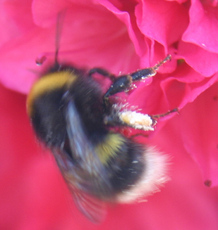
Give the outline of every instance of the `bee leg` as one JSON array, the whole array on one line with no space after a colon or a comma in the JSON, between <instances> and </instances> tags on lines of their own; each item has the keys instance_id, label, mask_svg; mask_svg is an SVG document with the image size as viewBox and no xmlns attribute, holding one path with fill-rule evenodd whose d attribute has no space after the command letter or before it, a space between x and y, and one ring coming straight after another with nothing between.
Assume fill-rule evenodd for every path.
<instances>
[{"instance_id":1,"label":"bee leg","mask_svg":"<svg viewBox=\"0 0 218 230\"><path fill-rule=\"evenodd\" d=\"M133 135L132 136L131 134L130 139L134 140L134 138L136 138L140 136L141 136L147 139L149 136L150 135L142 133L138 133Z\"/></svg>"},{"instance_id":2,"label":"bee leg","mask_svg":"<svg viewBox=\"0 0 218 230\"><path fill-rule=\"evenodd\" d=\"M143 80L147 78L149 78L155 75L156 75L157 71L161 65L162 65L169 60L170 60L171 56L172 55L168 55L167 57L154 66L150 68L142 69L138 71L134 72L130 74L120 76L115 79L113 83L105 94L103 100L105 101L105 105L109 97L117 93L127 91L130 89L133 82Z\"/></svg>"},{"instance_id":3,"label":"bee leg","mask_svg":"<svg viewBox=\"0 0 218 230\"><path fill-rule=\"evenodd\" d=\"M149 131L154 131L154 126L156 125L157 121L160 117L163 117L175 112L178 112L178 108L176 108L167 112L167 113L155 115L143 114L139 112L128 110L123 110L122 112L122 108L117 107L113 107L113 109L110 114L109 114L104 117L104 121L105 125L114 126L118 126L129 127L140 130Z\"/></svg>"},{"instance_id":4,"label":"bee leg","mask_svg":"<svg viewBox=\"0 0 218 230\"><path fill-rule=\"evenodd\" d=\"M91 76L96 73L97 73L105 77L108 77L113 83L115 80L115 75L112 74L106 70L101 68L93 68L89 71L88 76L92 77Z\"/></svg>"},{"instance_id":5,"label":"bee leg","mask_svg":"<svg viewBox=\"0 0 218 230\"><path fill-rule=\"evenodd\" d=\"M161 114L154 115L150 115L151 118L155 120L160 119L158 118L164 117L172 113L177 112L178 113L179 112L178 108L175 108L165 113Z\"/></svg>"}]
</instances>

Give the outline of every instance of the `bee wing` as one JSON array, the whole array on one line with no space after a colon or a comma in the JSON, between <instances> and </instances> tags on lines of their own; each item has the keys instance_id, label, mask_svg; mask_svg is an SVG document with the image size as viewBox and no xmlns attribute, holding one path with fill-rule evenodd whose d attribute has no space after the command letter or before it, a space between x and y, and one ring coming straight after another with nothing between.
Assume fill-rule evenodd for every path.
<instances>
[{"instance_id":1,"label":"bee wing","mask_svg":"<svg viewBox=\"0 0 218 230\"><path fill-rule=\"evenodd\" d=\"M74 158L76 163L75 165L77 173L76 174L81 178L76 178L84 180L85 184L90 184L90 186L99 190L103 189L106 191L110 191L110 186L108 182L108 175L106 167L101 162L97 154L93 145L87 137L81 119L75 106L73 101L69 101L66 114L67 132L69 140L69 143L72 154L73 160Z\"/></svg>"},{"instance_id":2,"label":"bee wing","mask_svg":"<svg viewBox=\"0 0 218 230\"><path fill-rule=\"evenodd\" d=\"M92 196L83 190L79 189L78 182L78 180L82 181L81 180L76 174L76 170L73 165L72 161L68 155L64 152L59 149L54 149L53 152L54 155L58 165L67 184L73 196L73 199L77 207L80 211L82 213L90 220L95 223L99 223L103 221L105 219L106 213L106 205L103 201Z\"/></svg>"},{"instance_id":3,"label":"bee wing","mask_svg":"<svg viewBox=\"0 0 218 230\"><path fill-rule=\"evenodd\" d=\"M75 203L78 209L90 220L95 223L99 223L103 221L105 219L106 213L106 206L104 202L95 198L92 197L87 194L80 191L75 190L77 189L72 189L74 200Z\"/></svg>"},{"instance_id":4,"label":"bee wing","mask_svg":"<svg viewBox=\"0 0 218 230\"><path fill-rule=\"evenodd\" d=\"M64 145L59 148L53 149L53 152L56 159L58 165L73 195L74 200L79 210L87 217L94 222L98 222L102 219L105 214L105 207L104 202L100 199L106 194L110 194L111 188L109 183L107 169L101 162L96 152L94 147L87 137L84 128L77 110L75 106L73 101L69 101L66 111L67 135L69 144L68 148L70 148L70 155L67 151Z\"/></svg>"}]
</instances>

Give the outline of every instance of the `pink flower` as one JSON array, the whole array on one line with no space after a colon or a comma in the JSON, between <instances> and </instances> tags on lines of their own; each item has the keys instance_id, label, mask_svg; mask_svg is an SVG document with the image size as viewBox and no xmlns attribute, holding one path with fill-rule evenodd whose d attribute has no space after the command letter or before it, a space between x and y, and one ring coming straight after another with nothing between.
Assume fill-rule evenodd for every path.
<instances>
[{"instance_id":1,"label":"pink flower","mask_svg":"<svg viewBox=\"0 0 218 230\"><path fill-rule=\"evenodd\" d=\"M0 108L1 133L0 172L1 177L0 202L0 229L7 229L137 229L206 229L215 230L218 224L217 215L218 197L217 193L218 177L218 132L217 112L218 108L218 8L217 1L182 0L122 1L89 0L79 1L62 1L26 0L25 3L17 0L11 1L7 0L0 3L0 23L1 27L0 44L0 82L9 88L27 94L31 86L43 70L54 61L57 16L60 11L65 11L60 41L60 62L67 61L78 66L90 68L98 66L103 67L116 74L130 72L140 68L150 67L165 57L168 53L172 54L172 61L161 67L158 74L150 82L138 84L138 88L130 92L128 99L129 103L136 105L145 113L154 114L163 113L178 106L180 115L169 116L160 120L155 131L148 140L149 144L154 145L171 156L171 179L161 191L148 199L148 202L129 205L120 205L109 208L106 220L100 225L93 225L79 213L72 201L68 190L53 159L50 154L42 154L43 150L36 142L25 111L25 96L1 87L0 94L2 98ZM36 66L35 60L44 56L48 59L40 66Z\"/></svg>"}]
</instances>

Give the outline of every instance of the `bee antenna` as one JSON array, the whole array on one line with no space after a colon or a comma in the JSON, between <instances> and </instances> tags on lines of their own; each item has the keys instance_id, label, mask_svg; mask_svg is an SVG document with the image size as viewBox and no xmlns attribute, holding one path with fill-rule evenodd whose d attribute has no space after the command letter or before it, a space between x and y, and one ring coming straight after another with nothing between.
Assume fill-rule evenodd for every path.
<instances>
[{"instance_id":1,"label":"bee antenna","mask_svg":"<svg viewBox=\"0 0 218 230\"><path fill-rule=\"evenodd\" d=\"M59 12L57 16L56 30L55 43L55 66L57 66L58 68L59 64L58 58L60 47L60 42L63 25L63 22L65 14L65 10L64 10L60 12Z\"/></svg>"}]
</instances>

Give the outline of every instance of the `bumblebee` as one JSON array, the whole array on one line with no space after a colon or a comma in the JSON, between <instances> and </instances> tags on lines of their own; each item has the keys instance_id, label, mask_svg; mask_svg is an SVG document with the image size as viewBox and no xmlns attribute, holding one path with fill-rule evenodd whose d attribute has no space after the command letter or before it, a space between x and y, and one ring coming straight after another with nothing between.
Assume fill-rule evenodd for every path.
<instances>
[{"instance_id":1,"label":"bumblebee","mask_svg":"<svg viewBox=\"0 0 218 230\"><path fill-rule=\"evenodd\" d=\"M105 202L120 203L128 203L136 200L157 190L158 186L164 183L166 179L165 173L166 169L166 157L160 154L153 148L138 143L131 138L126 137L117 131L116 127L130 127L135 129L148 130L153 130L157 119L160 116L166 115L172 111L162 115L157 115L153 116L135 111L120 102L113 96L120 92L128 91L135 82L154 76L161 65L170 59L170 54L165 59L153 67L144 69L128 74L120 76L116 76L101 68L96 68L92 69L88 72L70 65L65 65L59 64L56 58L54 66L35 82L27 98L27 111L36 135L41 142L52 151L60 170L72 193L77 206L88 218L94 222L100 221L103 215ZM101 88L92 76L97 73L110 79L112 83L107 92L102 92Z\"/></svg>"}]
</instances>

